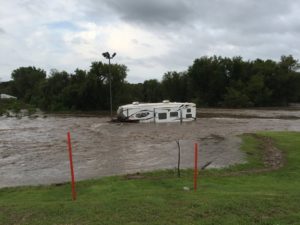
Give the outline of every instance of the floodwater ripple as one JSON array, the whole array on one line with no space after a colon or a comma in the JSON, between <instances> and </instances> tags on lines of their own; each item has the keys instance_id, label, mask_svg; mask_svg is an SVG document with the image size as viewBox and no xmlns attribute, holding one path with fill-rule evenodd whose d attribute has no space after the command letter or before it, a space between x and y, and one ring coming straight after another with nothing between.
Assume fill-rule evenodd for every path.
<instances>
[{"instance_id":1,"label":"floodwater ripple","mask_svg":"<svg viewBox=\"0 0 300 225\"><path fill-rule=\"evenodd\" d=\"M157 169L172 168L177 167L177 156L178 152L176 140L180 140L181 150L181 168L193 167L193 146L194 142L199 142L199 162L201 166L210 161L210 166L219 168L238 163L244 162L244 154L238 150L241 141L237 135L244 133L266 130L279 131L300 131L300 119L256 118L227 118L218 117L200 118L193 122L186 123L150 124L140 124L110 123L106 117L63 117L51 115L45 118L32 119L25 117L21 119L0 117L0 187L59 183L69 181L69 169L66 136L67 132L71 130L75 175L78 180L101 177L102 176L132 173ZM278 115L278 111L269 111L263 112L264 116ZM299 115L299 111L291 111L293 115ZM287 110L283 115L289 115ZM236 114L242 113L237 110Z\"/></svg>"}]
</instances>

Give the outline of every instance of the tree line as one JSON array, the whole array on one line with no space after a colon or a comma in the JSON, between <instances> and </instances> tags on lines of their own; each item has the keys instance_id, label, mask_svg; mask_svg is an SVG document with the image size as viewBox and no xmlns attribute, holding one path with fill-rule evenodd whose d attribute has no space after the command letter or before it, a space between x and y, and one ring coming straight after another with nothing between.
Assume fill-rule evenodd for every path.
<instances>
[{"instance_id":1,"label":"tree line","mask_svg":"<svg viewBox=\"0 0 300 225\"><path fill-rule=\"evenodd\" d=\"M209 57L205 56L194 60L193 64L184 72L171 71L164 74L161 81L154 79L146 80L142 83L134 84L126 82L127 72L127 66L118 64L111 64L110 68L113 100L113 108L115 109L120 105L129 103L133 101L146 102L159 102L165 99L182 102L194 102L199 107L250 107L273 106L287 106L290 102L300 102L300 77L298 60L290 56L282 56L279 62L259 59L246 61L239 57L230 58L217 56ZM12 80L0 83L0 93L5 93L13 95L24 102L48 111L73 110L109 110L109 65L102 62L92 62L89 70L76 69L73 74L63 71L52 70L48 76L44 70L33 67L21 67L13 71L11 75Z\"/></svg>"}]
</instances>

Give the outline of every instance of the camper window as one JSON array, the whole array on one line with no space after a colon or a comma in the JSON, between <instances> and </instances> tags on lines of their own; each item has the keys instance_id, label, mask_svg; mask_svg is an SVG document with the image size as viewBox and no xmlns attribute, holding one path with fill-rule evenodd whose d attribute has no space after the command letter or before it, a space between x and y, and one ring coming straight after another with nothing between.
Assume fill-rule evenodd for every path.
<instances>
[{"instance_id":1,"label":"camper window","mask_svg":"<svg viewBox=\"0 0 300 225\"><path fill-rule=\"evenodd\" d=\"M186 114L186 118L192 118L192 114Z\"/></svg>"},{"instance_id":2,"label":"camper window","mask_svg":"<svg viewBox=\"0 0 300 225\"><path fill-rule=\"evenodd\" d=\"M178 112L170 112L170 117L178 117Z\"/></svg>"},{"instance_id":3,"label":"camper window","mask_svg":"<svg viewBox=\"0 0 300 225\"><path fill-rule=\"evenodd\" d=\"M191 111L191 109L189 107L187 110L187 113L190 113Z\"/></svg>"},{"instance_id":4,"label":"camper window","mask_svg":"<svg viewBox=\"0 0 300 225\"><path fill-rule=\"evenodd\" d=\"M167 119L167 113L158 113L158 117L160 120Z\"/></svg>"},{"instance_id":5,"label":"camper window","mask_svg":"<svg viewBox=\"0 0 300 225\"><path fill-rule=\"evenodd\" d=\"M149 115L149 112L144 112L140 113L138 113L137 112L136 117L139 118L145 117Z\"/></svg>"}]
</instances>

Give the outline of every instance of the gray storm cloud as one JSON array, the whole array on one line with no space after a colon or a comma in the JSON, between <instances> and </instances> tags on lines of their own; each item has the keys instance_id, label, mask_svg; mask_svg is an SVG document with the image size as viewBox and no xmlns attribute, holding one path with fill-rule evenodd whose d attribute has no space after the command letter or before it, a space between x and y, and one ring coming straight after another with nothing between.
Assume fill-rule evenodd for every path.
<instances>
[{"instance_id":1,"label":"gray storm cloud","mask_svg":"<svg viewBox=\"0 0 300 225\"><path fill-rule=\"evenodd\" d=\"M117 0L105 0L106 5L110 8L124 21L144 25L145 27L155 25L167 26L171 24L183 25L193 24L207 26L213 28L235 30L245 31L246 30L253 30L253 32L269 32L273 30L289 29L294 24L299 24L299 22L290 18L291 14L299 12L299 5L294 1L264 0L266 1L226 0L222 1L218 0L205 0L201 1L195 0L157 0L147 1L125 0L121 1ZM100 4L95 1L95 4Z\"/></svg>"},{"instance_id":2,"label":"gray storm cloud","mask_svg":"<svg viewBox=\"0 0 300 225\"><path fill-rule=\"evenodd\" d=\"M1 40L0 65L9 65L0 67L0 76L4 75L8 77L12 69L27 65L29 60L32 64L40 67L47 66L46 70L53 68L62 68L70 71L74 68L81 67L78 63L85 61L85 65L99 57L96 53L94 58L83 58L82 54L74 54L74 47L81 46L80 51L86 49L84 44L89 45L89 40L83 37L94 37L94 32L101 31L94 42L95 46L89 48L96 49L110 50L101 41L106 39L104 32L129 25L132 29L130 46L130 50L144 46L150 46L143 51L152 51L146 56L135 54L130 51L119 53L116 59L120 63L128 64L129 68L128 80L132 82L152 78L161 78L164 72L171 70L185 70L192 64L194 59L204 55L241 56L245 59L267 58L279 60L281 55L291 54L296 58L300 58L299 41L300 31L300 2L292 0L266 0L262 1L252 0L153 0L89 0L85 1L73 0L63 2L58 0L48 1L43 0L39 1L33 0L26 1L25 5L16 0L3 2L4 6L0 10L0 30ZM81 29L75 30L57 30L58 25L66 27L70 23L77 25ZM123 44L123 38L110 34L118 43ZM142 33L149 34L158 40L145 39ZM95 27L95 30L85 31L86 27ZM164 43L168 48L164 48L159 43ZM139 35L134 33L135 28L139 31ZM52 26L45 27L49 22ZM69 35L75 38L68 39ZM38 46L42 51L36 50ZM60 64L63 60L67 61Z\"/></svg>"},{"instance_id":3,"label":"gray storm cloud","mask_svg":"<svg viewBox=\"0 0 300 225\"><path fill-rule=\"evenodd\" d=\"M193 14L191 11L190 5L184 1L173 0L157 1L158 0L150 1L137 1L133 0L119 1L114 0L112 1L106 1L107 5L117 12L123 20L130 22L138 23L148 25L161 25L178 24L185 23L192 18Z\"/></svg>"},{"instance_id":4,"label":"gray storm cloud","mask_svg":"<svg viewBox=\"0 0 300 225\"><path fill-rule=\"evenodd\" d=\"M201 1L195 0L169 0L163 1L159 0L145 1L125 0L121 1L115 0L104 1L108 7L123 21L140 26L157 34L164 37L171 43L173 47L170 51L163 55L150 58L153 63L163 63L167 69L175 69L185 68L188 63L191 64L194 58L204 55L209 55L213 54L227 56L232 56L239 55L243 57L251 59L260 58L266 58L279 59L282 54L292 54L296 57L300 56L299 51L296 46L299 46L300 42L297 37L300 35L300 20L298 19L300 14L300 3L290 0L286 1L274 0L257 1L241 0L205 0Z\"/></svg>"}]
</instances>

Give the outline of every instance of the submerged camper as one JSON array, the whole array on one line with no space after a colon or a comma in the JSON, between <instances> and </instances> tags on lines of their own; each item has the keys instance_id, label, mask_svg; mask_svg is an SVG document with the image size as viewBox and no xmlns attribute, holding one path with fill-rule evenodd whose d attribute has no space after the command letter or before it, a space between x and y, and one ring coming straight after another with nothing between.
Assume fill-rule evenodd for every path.
<instances>
[{"instance_id":1,"label":"submerged camper","mask_svg":"<svg viewBox=\"0 0 300 225\"><path fill-rule=\"evenodd\" d=\"M118 119L119 121L130 122L152 122L156 123L167 122L179 122L192 121L196 119L196 105L193 103L188 103L170 102L167 100L162 101L164 102L158 103L144 103L134 102L130 104L120 106L117 111Z\"/></svg>"}]
</instances>

